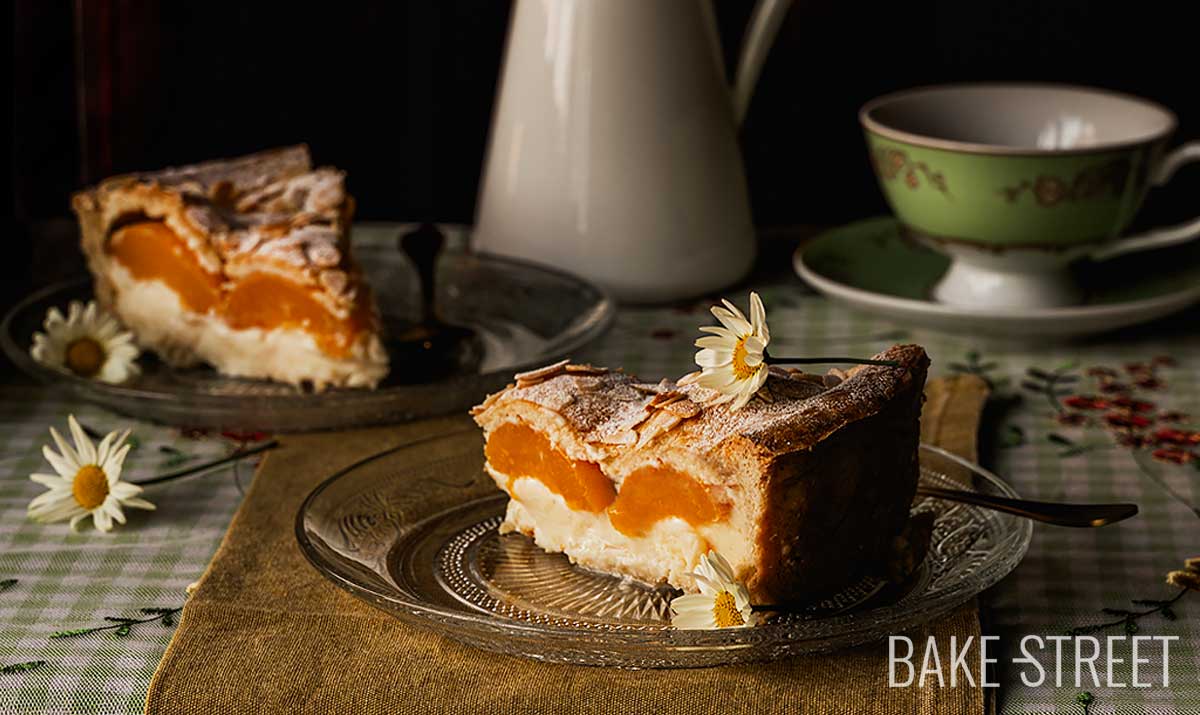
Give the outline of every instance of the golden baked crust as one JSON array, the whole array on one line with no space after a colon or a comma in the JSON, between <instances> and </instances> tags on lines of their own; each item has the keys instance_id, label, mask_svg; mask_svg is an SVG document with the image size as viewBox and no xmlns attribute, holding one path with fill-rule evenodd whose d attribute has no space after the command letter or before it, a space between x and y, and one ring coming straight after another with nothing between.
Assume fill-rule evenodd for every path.
<instances>
[{"instance_id":1,"label":"golden baked crust","mask_svg":"<svg viewBox=\"0 0 1200 715\"><path fill-rule=\"evenodd\" d=\"M319 370L312 380L317 388L327 384L374 385L387 371L387 358L378 337L379 317L370 290L349 249L349 231L355 203L344 189L344 172L331 168L313 168L307 147L301 145L159 171L116 176L72 196L72 206L81 223L81 245L94 278L96 298L105 307L121 315L112 266L106 247L114 232L132 223L159 221L181 239L200 267L228 286L252 274L273 274L301 287L334 318L364 324L345 358L358 364L351 370ZM209 357L195 355L195 340L172 340L170 335L151 338L138 329L137 319L121 316L138 335L139 341L173 365L188 365ZM297 373L280 378L297 383Z\"/></svg>"},{"instance_id":2,"label":"golden baked crust","mask_svg":"<svg viewBox=\"0 0 1200 715\"><path fill-rule=\"evenodd\" d=\"M842 588L867 571L880 571L907 519L918 476L919 415L928 359L922 347L901 344L875 357L899 362L901 367L863 366L825 376L773 369L764 389L742 409L732 413L726 405L706 406L713 392L697 385L680 386L668 380L651 386L621 372L561 363L517 376L517 383L490 397L473 412L487 433L506 422L521 421L538 428L572 458L595 462L617 484L634 469L652 463L667 463L693 476L733 505L733 527L747 542L744 554L727 554L758 604L804 600Z\"/></svg>"}]
</instances>

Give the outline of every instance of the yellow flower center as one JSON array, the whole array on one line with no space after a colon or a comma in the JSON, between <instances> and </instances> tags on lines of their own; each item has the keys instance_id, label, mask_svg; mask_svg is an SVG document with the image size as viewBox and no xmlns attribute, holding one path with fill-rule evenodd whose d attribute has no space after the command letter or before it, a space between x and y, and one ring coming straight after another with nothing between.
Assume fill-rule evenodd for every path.
<instances>
[{"instance_id":1,"label":"yellow flower center","mask_svg":"<svg viewBox=\"0 0 1200 715\"><path fill-rule=\"evenodd\" d=\"M738 380L746 380L750 378L755 374L757 367L752 367L747 364L747 351L745 345L746 340L749 336L739 339L734 348L732 359L732 369L735 375Z\"/></svg>"},{"instance_id":2,"label":"yellow flower center","mask_svg":"<svg viewBox=\"0 0 1200 715\"><path fill-rule=\"evenodd\" d=\"M72 488L74 498L81 507L87 510L91 510L102 504L109 493L108 479L104 471L96 465L92 464L81 467L75 476Z\"/></svg>"},{"instance_id":3,"label":"yellow flower center","mask_svg":"<svg viewBox=\"0 0 1200 715\"><path fill-rule=\"evenodd\" d=\"M745 625L745 622L733 596L729 591L723 590L714 598L713 611L714 620L718 628L736 627Z\"/></svg>"},{"instance_id":4,"label":"yellow flower center","mask_svg":"<svg viewBox=\"0 0 1200 715\"><path fill-rule=\"evenodd\" d=\"M65 361L67 367L76 374L85 377L90 377L98 373L103 365L105 357L104 349L97 341L90 337L82 337L71 342L66 348Z\"/></svg>"}]
</instances>

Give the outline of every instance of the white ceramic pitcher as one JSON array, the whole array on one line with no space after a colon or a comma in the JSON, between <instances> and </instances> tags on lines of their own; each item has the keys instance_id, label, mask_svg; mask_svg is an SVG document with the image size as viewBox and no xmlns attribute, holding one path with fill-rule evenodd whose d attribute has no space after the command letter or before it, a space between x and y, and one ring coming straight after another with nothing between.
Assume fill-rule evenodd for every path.
<instances>
[{"instance_id":1,"label":"white ceramic pitcher","mask_svg":"<svg viewBox=\"0 0 1200 715\"><path fill-rule=\"evenodd\" d=\"M767 53L791 0L760 0L750 20L732 94L727 84L711 0L517 0L513 14L480 195L475 242L476 249L559 267L597 282L625 302L657 302L685 298L720 289L745 276L753 261L756 247L736 132Z\"/></svg>"}]
</instances>

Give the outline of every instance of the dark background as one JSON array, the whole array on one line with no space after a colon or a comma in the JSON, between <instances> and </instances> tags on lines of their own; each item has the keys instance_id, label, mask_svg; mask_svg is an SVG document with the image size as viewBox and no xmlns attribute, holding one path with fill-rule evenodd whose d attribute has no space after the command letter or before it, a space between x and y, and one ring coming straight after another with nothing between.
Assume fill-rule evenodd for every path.
<instances>
[{"instance_id":1,"label":"dark background","mask_svg":"<svg viewBox=\"0 0 1200 715\"><path fill-rule=\"evenodd\" d=\"M5 285L11 292L33 271L74 267L74 255L39 252L51 239L71 235L67 195L76 188L113 173L166 166L303 141L309 143L317 161L347 169L362 219L471 221L510 5L504 0L302 3L183 2L144 0L15 0L14 10L12 217ZM755 218L760 225L835 224L886 210L867 163L856 121L857 107L874 95L913 85L960 80L1045 80L1097 85L1146 96L1173 108L1180 120L1178 140L1200 136L1200 97L1192 21L1179 15L1188 3L1127 2L1114 7L1082 0L996 0L870 3L797 0L769 58L742 134ZM1200 173L1189 168L1168 191L1152 197L1141 223L1175 222L1196 213ZM715 0L730 68L752 5L749 0Z\"/></svg>"}]
</instances>

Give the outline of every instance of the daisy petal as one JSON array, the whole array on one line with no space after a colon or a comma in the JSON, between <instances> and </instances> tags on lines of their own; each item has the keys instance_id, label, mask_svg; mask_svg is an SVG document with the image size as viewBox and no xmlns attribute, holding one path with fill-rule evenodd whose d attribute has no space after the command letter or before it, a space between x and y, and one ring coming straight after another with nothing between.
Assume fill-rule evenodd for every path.
<instances>
[{"instance_id":1,"label":"daisy petal","mask_svg":"<svg viewBox=\"0 0 1200 715\"><path fill-rule=\"evenodd\" d=\"M717 336L706 336L696 340L693 344L697 347L731 351L736 343L736 339L732 341L723 337Z\"/></svg>"},{"instance_id":2,"label":"daisy petal","mask_svg":"<svg viewBox=\"0 0 1200 715\"><path fill-rule=\"evenodd\" d=\"M111 517L114 521L122 525L126 523L126 519L119 502L115 499L109 497L101 508L105 510Z\"/></svg>"},{"instance_id":3,"label":"daisy petal","mask_svg":"<svg viewBox=\"0 0 1200 715\"><path fill-rule=\"evenodd\" d=\"M766 365L760 365L754 376L750 377L750 386L749 388L752 394L757 392L765 383L769 375L769 371Z\"/></svg>"},{"instance_id":4,"label":"daisy petal","mask_svg":"<svg viewBox=\"0 0 1200 715\"><path fill-rule=\"evenodd\" d=\"M27 511L27 515L34 520L45 523L50 523L64 520L85 511L78 506L70 495L62 495L57 498L38 505L31 503Z\"/></svg>"},{"instance_id":5,"label":"daisy petal","mask_svg":"<svg viewBox=\"0 0 1200 715\"><path fill-rule=\"evenodd\" d=\"M36 496L30 503L28 507L29 510L44 510L49 505L63 499L64 494L53 491L46 491Z\"/></svg>"},{"instance_id":6,"label":"daisy petal","mask_svg":"<svg viewBox=\"0 0 1200 715\"><path fill-rule=\"evenodd\" d=\"M717 552L711 549L706 556L708 563L717 575L724 581L730 583L735 583L735 576L732 568L728 561Z\"/></svg>"},{"instance_id":7,"label":"daisy petal","mask_svg":"<svg viewBox=\"0 0 1200 715\"><path fill-rule=\"evenodd\" d=\"M68 415L68 424L75 443L76 449L81 465L96 464L96 454L94 446L76 419L73 414Z\"/></svg>"},{"instance_id":8,"label":"daisy petal","mask_svg":"<svg viewBox=\"0 0 1200 715\"><path fill-rule=\"evenodd\" d=\"M732 393L720 393L717 397L707 402L708 405L722 405L730 402L734 399L736 395Z\"/></svg>"},{"instance_id":9,"label":"daisy petal","mask_svg":"<svg viewBox=\"0 0 1200 715\"><path fill-rule=\"evenodd\" d=\"M715 368L730 365L733 359L733 353L725 350L717 350L710 348L704 348L696 353L695 358L695 363L702 368Z\"/></svg>"},{"instance_id":10,"label":"daisy petal","mask_svg":"<svg viewBox=\"0 0 1200 715\"><path fill-rule=\"evenodd\" d=\"M737 376L730 370L724 370L720 371L704 371L698 380L699 385L723 392L725 388L737 382Z\"/></svg>"},{"instance_id":11,"label":"daisy petal","mask_svg":"<svg viewBox=\"0 0 1200 715\"><path fill-rule=\"evenodd\" d=\"M100 371L95 377L99 381L110 384L119 384L128 380L131 374L129 366L118 361L110 359L103 366Z\"/></svg>"},{"instance_id":12,"label":"daisy petal","mask_svg":"<svg viewBox=\"0 0 1200 715\"><path fill-rule=\"evenodd\" d=\"M693 573L693 577L702 594L710 597L714 596L724 590L723 585L715 578L711 578L699 573Z\"/></svg>"},{"instance_id":13,"label":"daisy petal","mask_svg":"<svg viewBox=\"0 0 1200 715\"><path fill-rule=\"evenodd\" d=\"M137 498L123 499L122 502L123 506L146 510L155 510L156 506L145 499Z\"/></svg>"},{"instance_id":14,"label":"daisy petal","mask_svg":"<svg viewBox=\"0 0 1200 715\"><path fill-rule=\"evenodd\" d=\"M723 326L703 326L699 328L700 332L708 333L720 337L724 338L731 343L735 343L740 337Z\"/></svg>"},{"instance_id":15,"label":"daisy petal","mask_svg":"<svg viewBox=\"0 0 1200 715\"><path fill-rule=\"evenodd\" d=\"M118 499L123 501L142 493L143 489L140 485L133 484L129 482L118 482L110 487L110 493Z\"/></svg>"},{"instance_id":16,"label":"daisy petal","mask_svg":"<svg viewBox=\"0 0 1200 715\"><path fill-rule=\"evenodd\" d=\"M722 303L731 315L742 321L746 321L746 317L744 313L741 312L739 308L727 299L722 299Z\"/></svg>"},{"instance_id":17,"label":"daisy petal","mask_svg":"<svg viewBox=\"0 0 1200 715\"><path fill-rule=\"evenodd\" d=\"M130 444L125 444L108 458L107 464L102 467L107 476L110 487L118 481L123 469L123 463L127 455L131 448Z\"/></svg>"},{"instance_id":18,"label":"daisy petal","mask_svg":"<svg viewBox=\"0 0 1200 715\"><path fill-rule=\"evenodd\" d=\"M44 445L42 449L43 456L55 471L61 476L66 479L72 479L78 470L78 466L61 455L53 451L48 445Z\"/></svg>"},{"instance_id":19,"label":"daisy petal","mask_svg":"<svg viewBox=\"0 0 1200 715\"><path fill-rule=\"evenodd\" d=\"M60 489L69 488L71 484L70 481L66 480L59 476L39 473L34 473L29 475L30 480L52 489Z\"/></svg>"},{"instance_id":20,"label":"daisy petal","mask_svg":"<svg viewBox=\"0 0 1200 715\"><path fill-rule=\"evenodd\" d=\"M757 292L751 292L750 296L751 310L751 322L754 333L762 338L765 344L769 342L769 330L766 321L766 315L765 308L759 295Z\"/></svg>"},{"instance_id":21,"label":"daisy petal","mask_svg":"<svg viewBox=\"0 0 1200 715\"><path fill-rule=\"evenodd\" d=\"M713 307L710 312L727 328L738 336L749 335L752 331L750 324L743 318L733 314L728 311L718 307Z\"/></svg>"},{"instance_id":22,"label":"daisy petal","mask_svg":"<svg viewBox=\"0 0 1200 715\"><path fill-rule=\"evenodd\" d=\"M686 594L673 599L670 603L671 610L676 611L699 610L710 610L712 605L713 600L710 596L699 594Z\"/></svg>"},{"instance_id":23,"label":"daisy petal","mask_svg":"<svg viewBox=\"0 0 1200 715\"><path fill-rule=\"evenodd\" d=\"M734 398L729 408L732 413L738 411L747 404L752 397L754 393L743 391Z\"/></svg>"},{"instance_id":24,"label":"daisy petal","mask_svg":"<svg viewBox=\"0 0 1200 715\"><path fill-rule=\"evenodd\" d=\"M96 449L96 463L103 469L108 457L112 446L117 436L117 432L114 431L107 434L100 442Z\"/></svg>"},{"instance_id":25,"label":"daisy petal","mask_svg":"<svg viewBox=\"0 0 1200 715\"><path fill-rule=\"evenodd\" d=\"M54 427L50 427L50 432L53 439L59 449L59 453L65 465L64 471L60 472L66 477L72 477L84 465L80 460L78 453L74 450ZM43 448L43 453L50 461L49 450L48 446ZM56 465L56 472L58 468Z\"/></svg>"},{"instance_id":26,"label":"daisy petal","mask_svg":"<svg viewBox=\"0 0 1200 715\"><path fill-rule=\"evenodd\" d=\"M65 323L66 319L60 310L56 307L53 307L48 310L47 315L44 321L43 326L47 333L52 332L56 327Z\"/></svg>"},{"instance_id":27,"label":"daisy petal","mask_svg":"<svg viewBox=\"0 0 1200 715\"><path fill-rule=\"evenodd\" d=\"M674 628L681 630L708 630L715 629L717 626L711 614L695 613L696 614L689 613L677 616L672 619L671 623Z\"/></svg>"}]
</instances>

